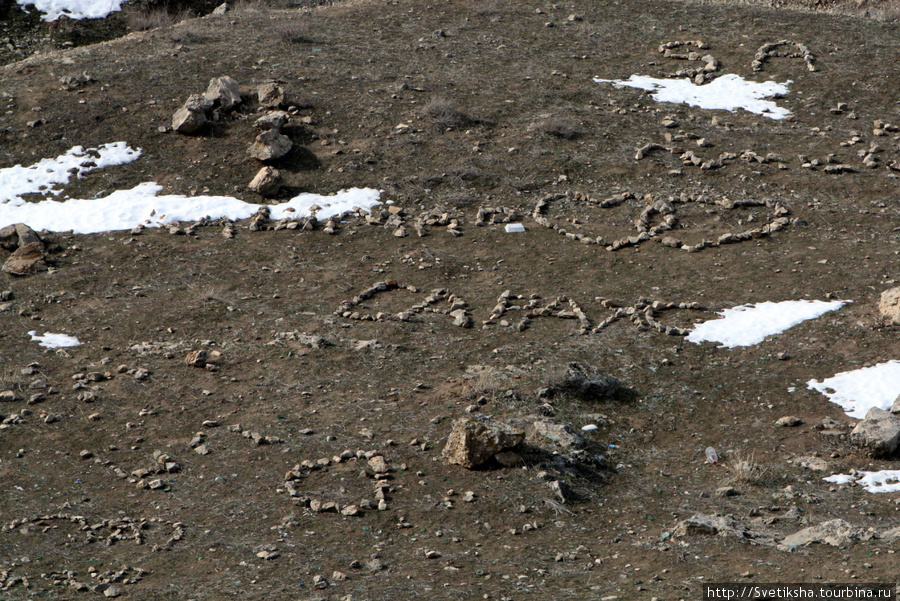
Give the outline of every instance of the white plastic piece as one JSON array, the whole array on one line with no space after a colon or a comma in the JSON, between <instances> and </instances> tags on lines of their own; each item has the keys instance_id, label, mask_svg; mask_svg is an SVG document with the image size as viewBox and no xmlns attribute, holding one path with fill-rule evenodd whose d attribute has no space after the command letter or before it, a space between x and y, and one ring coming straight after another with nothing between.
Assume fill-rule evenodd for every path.
<instances>
[{"instance_id":1,"label":"white plastic piece","mask_svg":"<svg viewBox=\"0 0 900 601\"><path fill-rule=\"evenodd\" d=\"M505 233L518 233L526 231L525 227L520 223L510 223L505 226Z\"/></svg>"}]
</instances>

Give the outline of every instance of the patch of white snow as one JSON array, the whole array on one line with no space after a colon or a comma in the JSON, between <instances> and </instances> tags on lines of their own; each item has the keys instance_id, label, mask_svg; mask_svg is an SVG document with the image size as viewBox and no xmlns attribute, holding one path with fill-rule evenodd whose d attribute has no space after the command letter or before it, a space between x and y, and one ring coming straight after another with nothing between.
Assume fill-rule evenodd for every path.
<instances>
[{"instance_id":1,"label":"patch of white snow","mask_svg":"<svg viewBox=\"0 0 900 601\"><path fill-rule=\"evenodd\" d=\"M810 389L816 390L827 396L830 401L841 406L848 415L862 420L870 408L876 407L888 411L900 392L900 361L889 361L876 365L838 374L822 381L810 380L807 384Z\"/></svg>"},{"instance_id":2,"label":"patch of white snow","mask_svg":"<svg viewBox=\"0 0 900 601\"><path fill-rule=\"evenodd\" d=\"M847 474L840 474L825 478L825 481L838 484L851 484L861 486L870 493L877 493L900 492L900 470L882 470L877 472L857 471L855 475Z\"/></svg>"},{"instance_id":3,"label":"patch of white snow","mask_svg":"<svg viewBox=\"0 0 900 601\"><path fill-rule=\"evenodd\" d=\"M80 345L81 343L77 338L63 334L51 333L46 333L42 335L37 335L37 331L29 331L28 333L33 341L38 341L42 347L49 348L54 348L71 347Z\"/></svg>"},{"instance_id":4,"label":"patch of white snow","mask_svg":"<svg viewBox=\"0 0 900 601\"><path fill-rule=\"evenodd\" d=\"M128 0L16 0L21 7L32 5L39 11L43 13L42 20L49 22L55 21L62 16L77 20L84 19L98 19L107 17L111 13L121 10L121 5Z\"/></svg>"},{"instance_id":5,"label":"patch of white snow","mask_svg":"<svg viewBox=\"0 0 900 601\"><path fill-rule=\"evenodd\" d=\"M55 158L47 158L27 167L21 165L0 169L0 205L7 204L14 206L25 204L21 196L28 193L58 194L60 190L53 190L54 185L68 183L73 175L80 177L84 174L97 169L128 163L137 159L141 153L141 149L132 149L124 142L116 142L85 150L80 146L75 146L66 153Z\"/></svg>"},{"instance_id":6,"label":"patch of white snow","mask_svg":"<svg viewBox=\"0 0 900 601\"><path fill-rule=\"evenodd\" d=\"M790 115L789 111L764 98L778 97L787 94L789 81L782 84L771 81L760 83L748 81L735 74L726 74L702 85L694 84L689 78L671 79L663 79L637 75L633 75L627 80L608 80L594 77L594 83L607 83L653 91L652 97L659 102L685 104L705 109L716 109L733 111L739 108L776 120L783 119Z\"/></svg>"},{"instance_id":7,"label":"patch of white snow","mask_svg":"<svg viewBox=\"0 0 900 601\"><path fill-rule=\"evenodd\" d=\"M799 301L765 302L752 305L742 305L720 312L721 318L696 324L686 339L697 344L706 341L723 343L719 348L730 348L755 345L761 342L768 336L780 333L805 321L816 318L827 312L839 309L849 301L821 301L799 300Z\"/></svg>"}]
</instances>

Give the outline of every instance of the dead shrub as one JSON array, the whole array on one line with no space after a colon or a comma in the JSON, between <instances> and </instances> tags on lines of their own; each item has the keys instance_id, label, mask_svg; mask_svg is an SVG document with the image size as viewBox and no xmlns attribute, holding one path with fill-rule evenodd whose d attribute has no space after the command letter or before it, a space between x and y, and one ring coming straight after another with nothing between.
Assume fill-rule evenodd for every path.
<instances>
[{"instance_id":1,"label":"dead shrub","mask_svg":"<svg viewBox=\"0 0 900 601\"><path fill-rule=\"evenodd\" d=\"M736 483L759 486L764 484L771 476L769 469L759 463L754 453L743 453L737 452L724 466L732 480Z\"/></svg>"},{"instance_id":2,"label":"dead shrub","mask_svg":"<svg viewBox=\"0 0 900 601\"><path fill-rule=\"evenodd\" d=\"M555 115L551 115L536 124L534 129L540 133L552 137L568 140L573 139L583 134L583 132L579 124L571 118Z\"/></svg>"},{"instance_id":3,"label":"dead shrub","mask_svg":"<svg viewBox=\"0 0 900 601\"><path fill-rule=\"evenodd\" d=\"M309 28L307 23L301 22L294 22L281 27L278 34L282 42L289 45L302 45L315 43L309 35Z\"/></svg>"},{"instance_id":4,"label":"dead shrub","mask_svg":"<svg viewBox=\"0 0 900 601\"><path fill-rule=\"evenodd\" d=\"M473 122L472 118L459 109L450 101L444 98L436 97L431 100L424 108L424 114L435 126L443 130L451 130L460 129Z\"/></svg>"},{"instance_id":5,"label":"dead shrub","mask_svg":"<svg viewBox=\"0 0 900 601\"><path fill-rule=\"evenodd\" d=\"M190 17L190 12L182 10L177 12L170 12L166 7L138 8L136 7L125 10L124 14L126 25L129 31L145 31L170 26L183 20Z\"/></svg>"}]
</instances>

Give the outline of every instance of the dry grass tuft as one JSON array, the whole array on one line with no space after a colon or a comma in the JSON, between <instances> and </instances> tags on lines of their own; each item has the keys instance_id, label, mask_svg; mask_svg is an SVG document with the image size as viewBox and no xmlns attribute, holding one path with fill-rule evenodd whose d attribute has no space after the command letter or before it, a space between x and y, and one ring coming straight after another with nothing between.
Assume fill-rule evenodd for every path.
<instances>
[{"instance_id":1,"label":"dry grass tuft","mask_svg":"<svg viewBox=\"0 0 900 601\"><path fill-rule=\"evenodd\" d=\"M570 118L556 115L551 115L536 124L534 129L540 133L552 137L568 140L574 139L583 134L583 131L578 123Z\"/></svg>"},{"instance_id":2,"label":"dry grass tuft","mask_svg":"<svg viewBox=\"0 0 900 601\"><path fill-rule=\"evenodd\" d=\"M192 13L187 10L180 10L176 12L170 12L166 7L140 8L133 7L125 10L124 13L126 24L129 31L146 31L173 25L191 17Z\"/></svg>"},{"instance_id":3,"label":"dry grass tuft","mask_svg":"<svg viewBox=\"0 0 900 601\"><path fill-rule=\"evenodd\" d=\"M473 119L459 109L450 101L444 98L436 97L431 100L424 108L424 114L435 126L443 130L451 130L460 129L473 122Z\"/></svg>"},{"instance_id":4,"label":"dry grass tuft","mask_svg":"<svg viewBox=\"0 0 900 601\"><path fill-rule=\"evenodd\" d=\"M291 45L301 45L314 43L313 39L309 36L309 28L307 23L303 22L292 22L281 27L278 34L282 42Z\"/></svg>"},{"instance_id":5,"label":"dry grass tuft","mask_svg":"<svg viewBox=\"0 0 900 601\"><path fill-rule=\"evenodd\" d=\"M748 453L736 453L724 466L735 483L754 485L763 485L770 478L771 474L769 469L761 465L756 458L755 453L752 452Z\"/></svg>"}]
</instances>

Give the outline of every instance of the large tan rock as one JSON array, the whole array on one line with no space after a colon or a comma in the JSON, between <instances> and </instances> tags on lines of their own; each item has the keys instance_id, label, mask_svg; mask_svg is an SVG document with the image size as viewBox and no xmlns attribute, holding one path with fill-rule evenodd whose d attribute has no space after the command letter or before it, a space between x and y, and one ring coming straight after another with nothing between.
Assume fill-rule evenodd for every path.
<instances>
[{"instance_id":1,"label":"large tan rock","mask_svg":"<svg viewBox=\"0 0 900 601\"><path fill-rule=\"evenodd\" d=\"M248 154L253 158L263 161L273 160L282 157L290 151L293 145L292 141L288 137L273 129L271 129L258 135L255 141L248 149Z\"/></svg>"},{"instance_id":2,"label":"large tan rock","mask_svg":"<svg viewBox=\"0 0 900 601\"><path fill-rule=\"evenodd\" d=\"M453 427L443 451L444 458L450 463L460 465L469 469L476 467L484 463L495 454L518 445L524 438L524 432L504 428L493 424L486 420L480 420L470 417L456 419L453 423Z\"/></svg>"},{"instance_id":3,"label":"large tan rock","mask_svg":"<svg viewBox=\"0 0 900 601\"><path fill-rule=\"evenodd\" d=\"M227 111L241 103L241 97L238 82L229 76L222 76L210 80L207 90L203 95L204 99L214 106Z\"/></svg>"},{"instance_id":4,"label":"large tan rock","mask_svg":"<svg viewBox=\"0 0 900 601\"><path fill-rule=\"evenodd\" d=\"M841 519L834 519L817 525L805 528L784 538L780 544L791 547L807 546L814 543L826 544L837 547L842 547L871 537L871 533L867 534L863 528L856 527Z\"/></svg>"},{"instance_id":5,"label":"large tan rock","mask_svg":"<svg viewBox=\"0 0 900 601\"><path fill-rule=\"evenodd\" d=\"M257 94L260 106L264 108L280 108L284 103L286 98L284 90L278 85L274 83L268 83L259 86L257 89Z\"/></svg>"},{"instance_id":6,"label":"large tan rock","mask_svg":"<svg viewBox=\"0 0 900 601\"><path fill-rule=\"evenodd\" d=\"M864 420L858 423L851 433L850 438L852 442L864 448L874 457L894 454L900 444L900 415L874 407L868 411Z\"/></svg>"},{"instance_id":7,"label":"large tan rock","mask_svg":"<svg viewBox=\"0 0 900 601\"><path fill-rule=\"evenodd\" d=\"M181 107L174 114L172 120L172 126L173 130L179 133L190 135L199 132L207 122L207 118L203 112L191 109L187 107Z\"/></svg>"},{"instance_id":8,"label":"large tan rock","mask_svg":"<svg viewBox=\"0 0 900 601\"><path fill-rule=\"evenodd\" d=\"M250 190L265 197L275 196L281 188L282 182L282 175L277 169L267 166L262 168L251 181L248 186Z\"/></svg>"},{"instance_id":9,"label":"large tan rock","mask_svg":"<svg viewBox=\"0 0 900 601\"><path fill-rule=\"evenodd\" d=\"M42 242L32 242L19 247L16 251L11 254L0 269L4 272L14 275L23 276L32 274L43 271L47 271L48 267L44 259L44 248Z\"/></svg>"},{"instance_id":10,"label":"large tan rock","mask_svg":"<svg viewBox=\"0 0 900 601\"><path fill-rule=\"evenodd\" d=\"M896 287L885 291L881 294L879 309L882 315L887 318L894 324L900 324L900 287Z\"/></svg>"},{"instance_id":11,"label":"large tan rock","mask_svg":"<svg viewBox=\"0 0 900 601\"><path fill-rule=\"evenodd\" d=\"M567 424L562 423L547 419L541 419L533 422L527 432L527 438L530 443L543 448L552 448L557 446L566 449L575 449L582 448L585 444L585 440L583 436Z\"/></svg>"}]
</instances>

